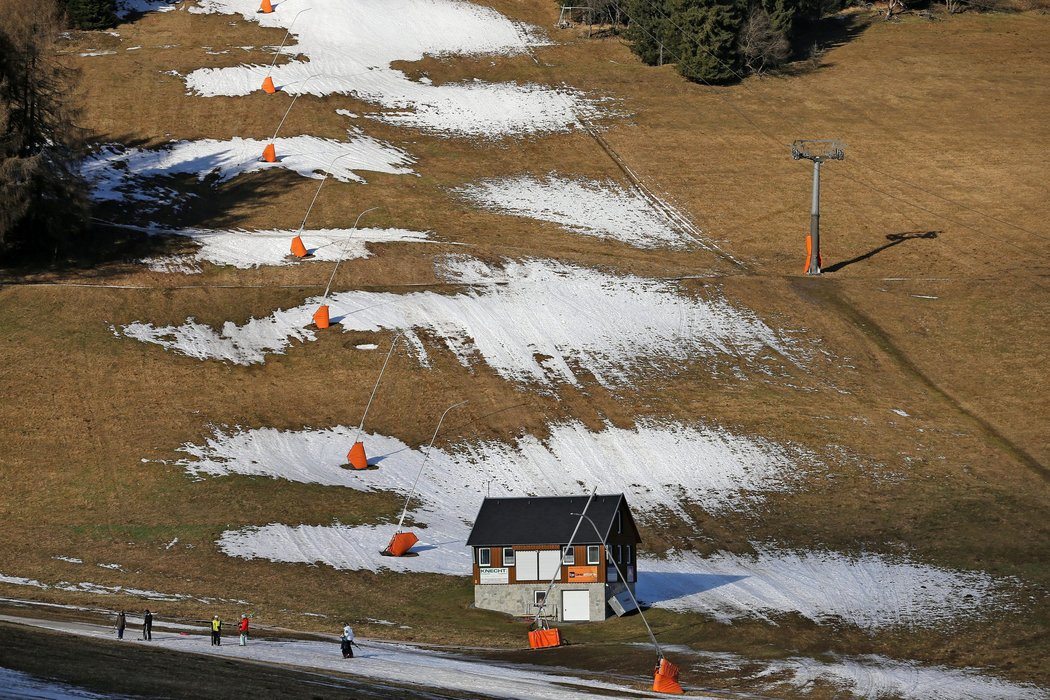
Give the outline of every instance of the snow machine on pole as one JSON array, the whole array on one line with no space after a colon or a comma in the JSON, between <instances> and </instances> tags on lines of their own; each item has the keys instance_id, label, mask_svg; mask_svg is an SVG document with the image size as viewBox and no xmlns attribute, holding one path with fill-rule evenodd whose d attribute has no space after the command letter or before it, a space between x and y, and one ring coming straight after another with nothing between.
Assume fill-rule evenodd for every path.
<instances>
[{"instance_id":1,"label":"snow machine on pole","mask_svg":"<svg viewBox=\"0 0 1050 700\"><path fill-rule=\"evenodd\" d=\"M685 694L679 682L679 667L667 659L644 615L642 608L630 587L618 561L614 558L608 544L603 541L601 533L592 519L586 515L586 509L580 514L581 520L586 519L591 525L605 550L606 561L612 563L615 568L618 577L623 583L649 635L651 641L657 653L657 661L654 670L654 676L653 691L668 694Z\"/></svg>"},{"instance_id":2,"label":"snow machine on pole","mask_svg":"<svg viewBox=\"0 0 1050 700\"><path fill-rule=\"evenodd\" d=\"M418 542L418 538L413 532L406 532L402 530L410 500L414 494L420 478L428 460L438 433L445 417L452 410L467 403L467 401L463 401L450 406L442 413L414 481L412 487L407 495L397 528L386 549L381 552L382 555L398 557L406 555L414 544Z\"/></svg>"},{"instance_id":3,"label":"snow machine on pole","mask_svg":"<svg viewBox=\"0 0 1050 700\"><path fill-rule=\"evenodd\" d=\"M560 646L562 642L559 629L550 627L548 621L543 615L550 594L557 579L561 574L561 569L565 556L565 551L572 546L583 519L597 491L597 486L591 493L566 546L566 550L561 551L561 560L543 595L542 602L538 605L533 624L534 629L528 632L529 643L531 648L536 649Z\"/></svg>"},{"instance_id":4,"label":"snow machine on pole","mask_svg":"<svg viewBox=\"0 0 1050 700\"><path fill-rule=\"evenodd\" d=\"M280 46L277 51L271 64L268 69L261 88L266 94L273 94L277 91L272 78L272 72L277 60L280 55L287 40L290 35L291 29L295 22L302 13L307 11L312 8L306 8L295 15L290 23ZM270 0L262 0L261 6L258 12L268 14L274 11Z\"/></svg>"},{"instance_id":5,"label":"snow machine on pole","mask_svg":"<svg viewBox=\"0 0 1050 700\"><path fill-rule=\"evenodd\" d=\"M376 395L378 388L401 334L397 333L394 337L363 413L352 445L347 455L348 464L355 470L363 470L369 467L364 446L360 439L368 412Z\"/></svg>"},{"instance_id":6,"label":"snow machine on pole","mask_svg":"<svg viewBox=\"0 0 1050 700\"><path fill-rule=\"evenodd\" d=\"M262 160L272 163L276 161L276 139L281 128L287 119L295 103L302 94L300 91L292 100L274 132L269 143L264 147ZM302 87L318 76L316 75L309 75L302 83ZM270 80L270 87L273 88L272 81L269 77L265 80ZM266 90L265 81L264 82L264 90Z\"/></svg>"}]
</instances>

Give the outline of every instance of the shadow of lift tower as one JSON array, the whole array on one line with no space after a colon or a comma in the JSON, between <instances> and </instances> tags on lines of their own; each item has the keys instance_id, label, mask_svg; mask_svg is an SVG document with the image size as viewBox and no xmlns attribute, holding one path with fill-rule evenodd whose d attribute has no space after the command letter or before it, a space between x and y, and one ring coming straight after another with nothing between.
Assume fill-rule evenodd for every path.
<instances>
[{"instance_id":1,"label":"shadow of lift tower","mask_svg":"<svg viewBox=\"0 0 1050 700\"><path fill-rule=\"evenodd\" d=\"M830 160L844 160L845 144L835 139L801 139L793 142L791 154L794 160L807 159L814 163L810 231L806 238L807 258L804 271L808 275L821 275L821 267L819 221L820 172L822 162Z\"/></svg>"}]
</instances>

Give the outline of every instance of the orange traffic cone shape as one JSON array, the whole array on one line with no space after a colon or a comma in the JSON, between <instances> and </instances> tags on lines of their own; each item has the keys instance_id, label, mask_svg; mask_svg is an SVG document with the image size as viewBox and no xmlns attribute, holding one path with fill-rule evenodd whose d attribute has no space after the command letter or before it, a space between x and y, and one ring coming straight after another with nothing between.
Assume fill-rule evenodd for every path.
<instances>
[{"instance_id":1,"label":"orange traffic cone shape","mask_svg":"<svg viewBox=\"0 0 1050 700\"><path fill-rule=\"evenodd\" d=\"M273 12L273 8L270 0L262 0L260 8L257 12L269 14Z\"/></svg>"},{"instance_id":2,"label":"orange traffic cone shape","mask_svg":"<svg viewBox=\"0 0 1050 700\"><path fill-rule=\"evenodd\" d=\"M268 94L273 94L276 92L276 88L273 82L272 77L266 76L262 84L262 90Z\"/></svg>"},{"instance_id":3,"label":"orange traffic cone shape","mask_svg":"<svg viewBox=\"0 0 1050 700\"><path fill-rule=\"evenodd\" d=\"M330 325L329 307L326 305L321 305L313 316L313 320L318 329L327 329Z\"/></svg>"},{"instance_id":4,"label":"orange traffic cone shape","mask_svg":"<svg viewBox=\"0 0 1050 700\"><path fill-rule=\"evenodd\" d=\"M414 544L418 542L418 538L411 532L398 532L392 538L385 552L392 556L398 557L402 556L409 551Z\"/></svg>"},{"instance_id":5,"label":"orange traffic cone shape","mask_svg":"<svg viewBox=\"0 0 1050 700\"><path fill-rule=\"evenodd\" d=\"M297 258L303 258L307 256L308 252L300 236L298 235L293 238L291 245L291 254Z\"/></svg>"},{"instance_id":6,"label":"orange traffic cone shape","mask_svg":"<svg viewBox=\"0 0 1050 700\"><path fill-rule=\"evenodd\" d=\"M665 658L661 658L654 674L654 678L653 691L670 694L684 694L684 691L678 681L679 668Z\"/></svg>"},{"instance_id":7,"label":"orange traffic cone shape","mask_svg":"<svg viewBox=\"0 0 1050 700\"><path fill-rule=\"evenodd\" d=\"M560 631L556 628L549 628L535 630L528 633L531 648L537 648L556 647L561 645Z\"/></svg>"},{"instance_id":8,"label":"orange traffic cone shape","mask_svg":"<svg viewBox=\"0 0 1050 700\"><path fill-rule=\"evenodd\" d=\"M368 467L367 459L364 447L362 442L359 441L354 443L347 455L348 461L353 468L357 470L362 470Z\"/></svg>"},{"instance_id":9,"label":"orange traffic cone shape","mask_svg":"<svg viewBox=\"0 0 1050 700\"><path fill-rule=\"evenodd\" d=\"M276 162L275 145L270 143L263 149L262 159L267 162L271 163Z\"/></svg>"}]
</instances>

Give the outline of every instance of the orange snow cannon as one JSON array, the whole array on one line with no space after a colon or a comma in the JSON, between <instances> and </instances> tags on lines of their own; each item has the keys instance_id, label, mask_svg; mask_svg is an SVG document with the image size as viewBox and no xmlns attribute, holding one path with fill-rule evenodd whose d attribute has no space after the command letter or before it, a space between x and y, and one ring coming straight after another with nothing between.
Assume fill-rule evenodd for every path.
<instances>
[{"instance_id":1,"label":"orange snow cannon","mask_svg":"<svg viewBox=\"0 0 1050 700\"><path fill-rule=\"evenodd\" d=\"M269 163L273 163L277 161L276 156L275 149L275 145L272 143L266 145L263 151L262 156L262 160Z\"/></svg>"},{"instance_id":2,"label":"orange snow cannon","mask_svg":"<svg viewBox=\"0 0 1050 700\"><path fill-rule=\"evenodd\" d=\"M531 631L528 634L530 647L534 649L556 647L561 645L560 631L556 628L544 628Z\"/></svg>"},{"instance_id":3,"label":"orange snow cannon","mask_svg":"<svg viewBox=\"0 0 1050 700\"><path fill-rule=\"evenodd\" d=\"M266 76L262 84L262 89L265 93L270 94L274 94L277 90L273 82L272 77Z\"/></svg>"},{"instance_id":4,"label":"orange snow cannon","mask_svg":"<svg viewBox=\"0 0 1050 700\"><path fill-rule=\"evenodd\" d=\"M291 255L297 258L304 258L308 255L308 251L300 235L296 235L292 240L290 249Z\"/></svg>"},{"instance_id":5,"label":"orange snow cannon","mask_svg":"<svg viewBox=\"0 0 1050 700\"><path fill-rule=\"evenodd\" d=\"M392 538L388 546L382 553L384 555L398 557L405 556L418 540L417 536L413 533L409 532L397 532Z\"/></svg>"},{"instance_id":6,"label":"orange snow cannon","mask_svg":"<svg viewBox=\"0 0 1050 700\"><path fill-rule=\"evenodd\" d=\"M668 694L684 694L684 690L678 682L679 668L665 658L661 657L654 673L654 678L653 691Z\"/></svg>"},{"instance_id":7,"label":"orange snow cannon","mask_svg":"<svg viewBox=\"0 0 1050 700\"><path fill-rule=\"evenodd\" d=\"M270 0L262 0L258 13L268 14L274 11Z\"/></svg>"},{"instance_id":8,"label":"orange snow cannon","mask_svg":"<svg viewBox=\"0 0 1050 700\"><path fill-rule=\"evenodd\" d=\"M318 329L327 329L330 325L329 305L321 305L313 315L313 320Z\"/></svg>"},{"instance_id":9,"label":"orange snow cannon","mask_svg":"<svg viewBox=\"0 0 1050 700\"><path fill-rule=\"evenodd\" d=\"M368 468L367 458L363 443L359 441L353 444L347 455L348 463L356 470L363 470Z\"/></svg>"}]
</instances>

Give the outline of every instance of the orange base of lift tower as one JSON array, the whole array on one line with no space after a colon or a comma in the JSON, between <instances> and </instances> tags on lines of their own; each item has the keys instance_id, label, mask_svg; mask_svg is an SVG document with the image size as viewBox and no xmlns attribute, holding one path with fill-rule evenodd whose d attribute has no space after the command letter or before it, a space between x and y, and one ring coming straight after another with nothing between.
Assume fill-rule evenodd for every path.
<instances>
[{"instance_id":1,"label":"orange base of lift tower","mask_svg":"<svg viewBox=\"0 0 1050 700\"><path fill-rule=\"evenodd\" d=\"M313 320L318 329L327 329L330 325L329 307L326 305L321 305L313 316Z\"/></svg>"},{"instance_id":2,"label":"orange base of lift tower","mask_svg":"<svg viewBox=\"0 0 1050 700\"><path fill-rule=\"evenodd\" d=\"M356 470L363 470L368 468L367 456L362 442L359 441L354 443L347 455L348 463Z\"/></svg>"},{"instance_id":3,"label":"orange base of lift tower","mask_svg":"<svg viewBox=\"0 0 1050 700\"><path fill-rule=\"evenodd\" d=\"M418 538L412 532L398 532L392 538L388 546L382 553L384 555L398 557L405 556L414 544L418 542Z\"/></svg>"},{"instance_id":4,"label":"orange base of lift tower","mask_svg":"<svg viewBox=\"0 0 1050 700\"><path fill-rule=\"evenodd\" d=\"M262 89L265 93L269 94L273 94L277 91L271 76L266 76L262 84Z\"/></svg>"},{"instance_id":5,"label":"orange base of lift tower","mask_svg":"<svg viewBox=\"0 0 1050 700\"><path fill-rule=\"evenodd\" d=\"M670 694L684 694L684 691L678 681L679 670L677 666L664 658L661 658L654 674L654 678L653 691Z\"/></svg>"},{"instance_id":6,"label":"orange base of lift tower","mask_svg":"<svg viewBox=\"0 0 1050 700\"><path fill-rule=\"evenodd\" d=\"M528 633L530 647L534 649L560 646L561 642L560 631L556 628L547 628L545 629L537 629Z\"/></svg>"}]
</instances>

